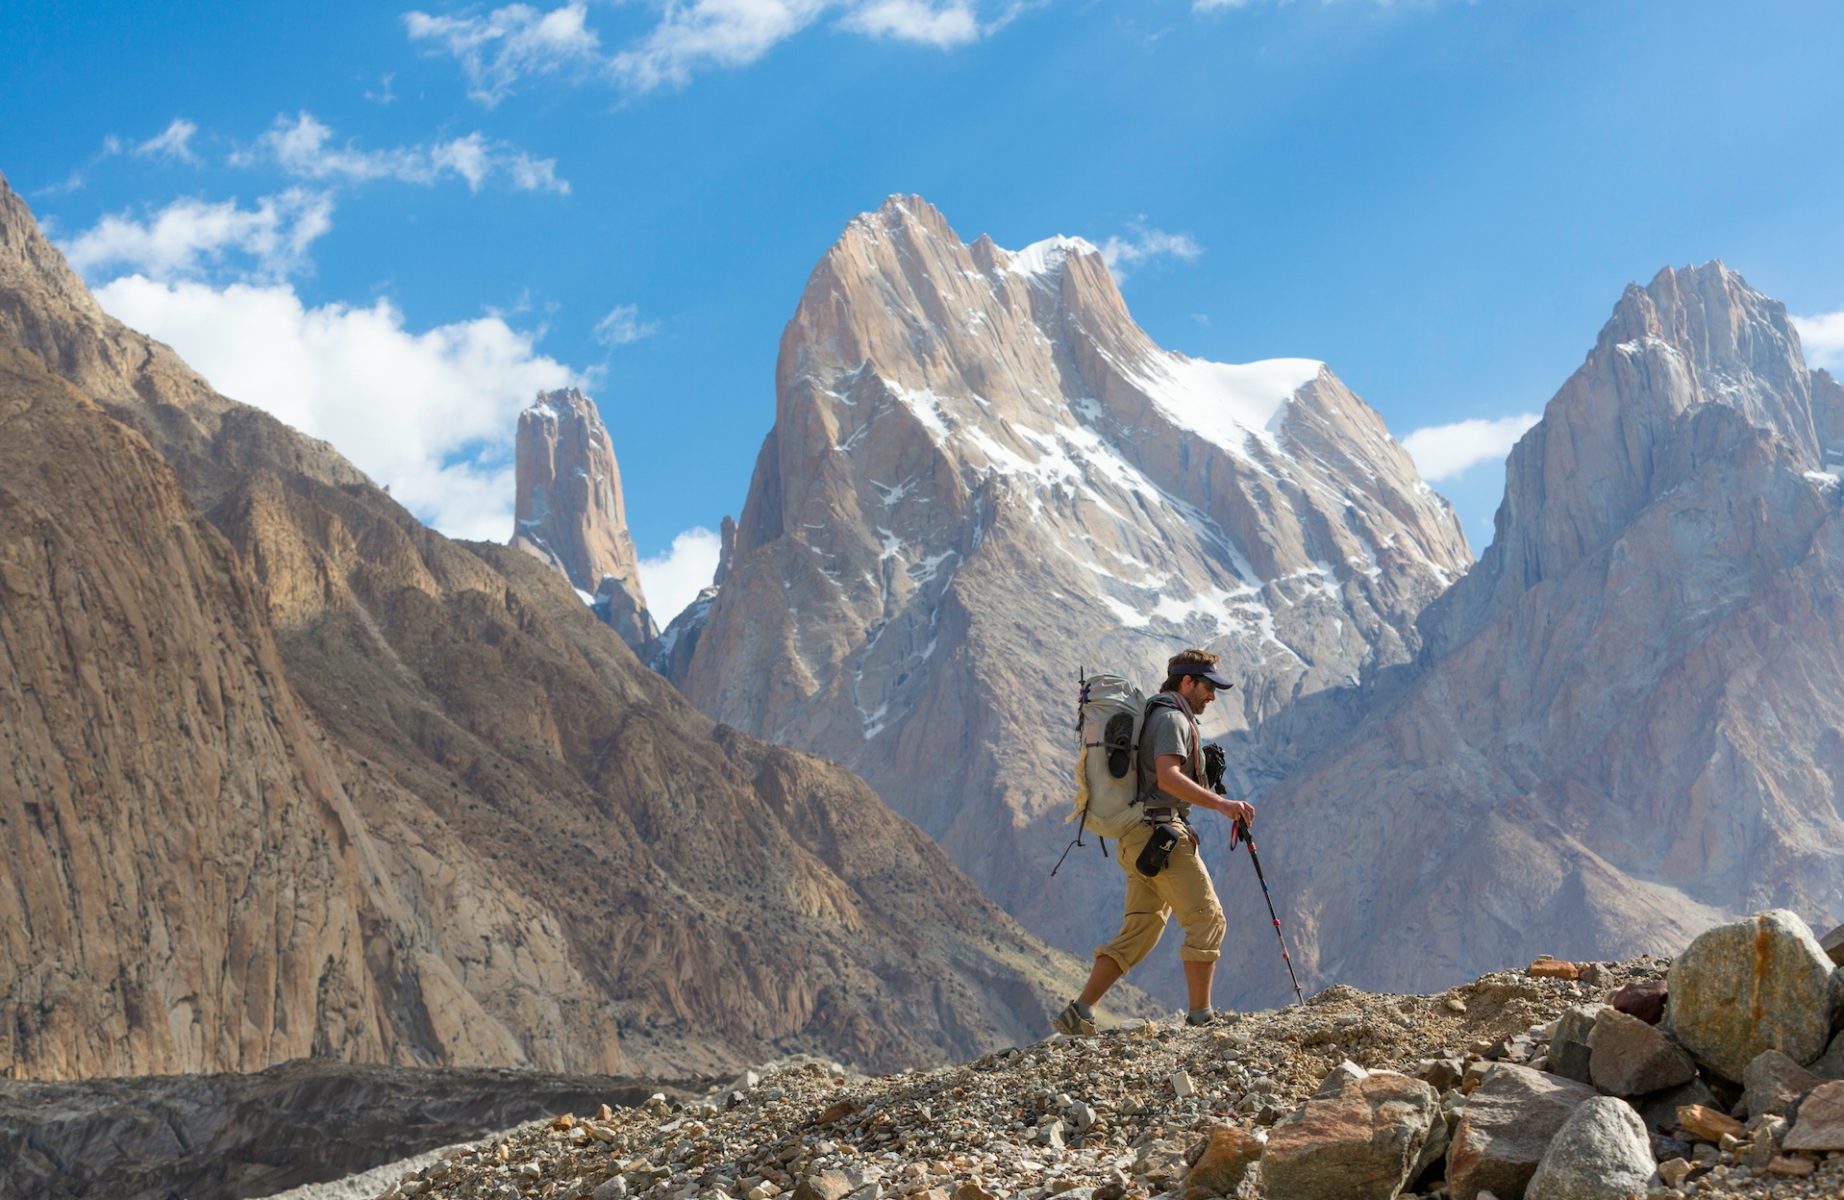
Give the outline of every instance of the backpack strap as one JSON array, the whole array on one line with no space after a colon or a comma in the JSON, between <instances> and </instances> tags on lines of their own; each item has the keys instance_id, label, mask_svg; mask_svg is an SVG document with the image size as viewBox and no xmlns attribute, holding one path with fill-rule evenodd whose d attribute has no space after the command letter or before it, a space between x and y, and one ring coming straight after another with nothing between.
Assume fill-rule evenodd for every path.
<instances>
[{"instance_id":1,"label":"backpack strap","mask_svg":"<svg viewBox=\"0 0 1844 1200\"><path fill-rule=\"evenodd\" d=\"M1202 758L1201 730L1196 719L1178 700L1168 693L1161 691L1147 701L1142 717L1141 740L1141 750L1151 715L1158 708L1168 708L1185 716L1192 735L1190 759L1193 765L1189 776L1202 787L1205 780L1200 773L1203 767ZM1139 803L1145 798L1136 796L1135 803Z\"/></svg>"}]
</instances>

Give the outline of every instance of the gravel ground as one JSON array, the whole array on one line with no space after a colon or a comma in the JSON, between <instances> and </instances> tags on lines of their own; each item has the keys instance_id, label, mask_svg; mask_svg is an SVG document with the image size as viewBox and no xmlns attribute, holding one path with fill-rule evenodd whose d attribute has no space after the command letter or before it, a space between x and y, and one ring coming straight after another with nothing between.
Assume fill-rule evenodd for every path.
<instances>
[{"instance_id":1,"label":"gravel ground","mask_svg":"<svg viewBox=\"0 0 1844 1200\"><path fill-rule=\"evenodd\" d=\"M502 1200L770 1200L790 1192L789 1200L934 1200L1012 1197L1016 1200L1127 1200L1164 1195L1179 1200L1187 1155L1213 1124L1268 1125L1312 1092L1340 1060L1416 1074L1437 1058L1473 1061L1483 1056L1543 1065L1548 1025L1570 1006L1605 999L1622 983L1663 974L1665 960L1646 958L1591 970L1589 984L1501 972L1435 996L1371 994L1336 985L1297 1008L1235 1016L1209 1029L1137 1021L1086 1040L1055 1037L960 1065L872 1078L815 1063L765 1070L688 1106L657 1100L633 1109L566 1116L447 1153L443 1160L381 1193L388 1200L409 1196ZM1705 1160L1676 1196L1844 1197L1844 1156L1817 1157L1815 1174L1803 1180L1756 1174L1733 1156L1705 1147Z\"/></svg>"}]
</instances>

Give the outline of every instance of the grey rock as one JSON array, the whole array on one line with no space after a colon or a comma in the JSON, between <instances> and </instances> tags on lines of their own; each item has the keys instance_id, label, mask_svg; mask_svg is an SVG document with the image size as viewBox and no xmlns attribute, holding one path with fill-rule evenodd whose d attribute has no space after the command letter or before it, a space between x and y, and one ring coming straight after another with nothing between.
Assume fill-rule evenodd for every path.
<instances>
[{"instance_id":1,"label":"grey rock","mask_svg":"<svg viewBox=\"0 0 1844 1200\"><path fill-rule=\"evenodd\" d=\"M1451 1200L1473 1200L1486 1189L1508 1199L1522 1196L1551 1139L1579 1105L1595 1097L1593 1088L1513 1064L1499 1064L1487 1073L1466 1104L1447 1154L1447 1177Z\"/></svg>"},{"instance_id":2,"label":"grey rock","mask_svg":"<svg viewBox=\"0 0 1844 1200\"><path fill-rule=\"evenodd\" d=\"M1696 1077L1696 1068L1690 1056L1655 1026L1609 1007L1598 1014L1589 1037L1591 1083L1600 1090L1615 1096L1634 1097L1685 1084Z\"/></svg>"},{"instance_id":3,"label":"grey rock","mask_svg":"<svg viewBox=\"0 0 1844 1200\"><path fill-rule=\"evenodd\" d=\"M1637 1112L1626 1101L1613 1097L1595 1097L1579 1105L1553 1137L1529 1182L1525 1200L1621 1200L1644 1191L1655 1170L1647 1131Z\"/></svg>"},{"instance_id":4,"label":"grey rock","mask_svg":"<svg viewBox=\"0 0 1844 1200\"><path fill-rule=\"evenodd\" d=\"M1345 1071L1341 1090L1314 1096L1275 1125L1262 1158L1262 1181L1269 1200L1313 1200L1333 1194L1352 1200L1391 1200L1414 1178L1432 1127L1442 1124L1437 1095L1425 1082L1392 1072L1377 1071L1356 1079Z\"/></svg>"},{"instance_id":5,"label":"grey rock","mask_svg":"<svg viewBox=\"0 0 1844 1200\"><path fill-rule=\"evenodd\" d=\"M1819 1058L1808 1064L1809 1069L1815 1074L1824 1079L1844 1079L1844 1032L1840 1032L1828 1045L1825 1051Z\"/></svg>"},{"instance_id":6,"label":"grey rock","mask_svg":"<svg viewBox=\"0 0 1844 1200\"><path fill-rule=\"evenodd\" d=\"M1791 1114L1791 1125L1782 1144L1785 1151L1844 1151L1844 1081L1831 1081L1819 1085L1800 1099Z\"/></svg>"},{"instance_id":7,"label":"grey rock","mask_svg":"<svg viewBox=\"0 0 1844 1200\"><path fill-rule=\"evenodd\" d=\"M1744 1093L1743 1102L1750 1117L1766 1115L1777 1116L1784 1114L1790 1102L1823 1081L1821 1077L1802 1066L1777 1049L1763 1052L1750 1062L1743 1075Z\"/></svg>"},{"instance_id":8,"label":"grey rock","mask_svg":"<svg viewBox=\"0 0 1844 1200\"><path fill-rule=\"evenodd\" d=\"M1697 1060L1730 1080L1740 1080L1750 1062L1763 1051L1778 1048L1799 1064L1812 1063L1825 1051L1844 1002L1844 991L1833 977L1834 967L1803 920L1789 910L1770 910L1708 931L1696 938L1673 965L1668 976L1671 998L1665 1020L1680 1041Z\"/></svg>"},{"instance_id":9,"label":"grey rock","mask_svg":"<svg viewBox=\"0 0 1844 1200\"><path fill-rule=\"evenodd\" d=\"M1550 1072L1581 1083L1591 1083L1589 1037L1599 1013L1607 1009L1607 1005L1598 1003L1570 1008L1559 1020L1550 1047Z\"/></svg>"},{"instance_id":10,"label":"grey rock","mask_svg":"<svg viewBox=\"0 0 1844 1200\"><path fill-rule=\"evenodd\" d=\"M1714 1093L1700 1078L1681 1085L1643 1097L1636 1107L1649 1129L1661 1133L1675 1127L1677 1123L1677 1111L1680 1106L1695 1105L1715 1108L1720 1107Z\"/></svg>"}]
</instances>

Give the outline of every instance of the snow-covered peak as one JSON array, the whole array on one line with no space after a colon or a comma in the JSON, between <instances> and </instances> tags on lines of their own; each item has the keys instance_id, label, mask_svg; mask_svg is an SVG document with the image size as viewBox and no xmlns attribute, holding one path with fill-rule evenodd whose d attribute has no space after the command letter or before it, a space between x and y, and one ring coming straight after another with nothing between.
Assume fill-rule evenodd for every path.
<instances>
[{"instance_id":1,"label":"snow-covered peak","mask_svg":"<svg viewBox=\"0 0 1844 1200\"><path fill-rule=\"evenodd\" d=\"M1006 272L1034 279L1051 279L1060 269L1070 253L1100 253L1099 248L1085 239L1058 235L1029 245L1018 251L1007 253Z\"/></svg>"},{"instance_id":2,"label":"snow-covered peak","mask_svg":"<svg viewBox=\"0 0 1844 1200\"><path fill-rule=\"evenodd\" d=\"M1239 451L1250 433L1268 433L1289 400L1325 369L1323 361L1301 358L1276 358L1240 364L1224 364L1173 353L1154 357L1136 372L1136 382L1171 421L1228 450Z\"/></svg>"}]
</instances>

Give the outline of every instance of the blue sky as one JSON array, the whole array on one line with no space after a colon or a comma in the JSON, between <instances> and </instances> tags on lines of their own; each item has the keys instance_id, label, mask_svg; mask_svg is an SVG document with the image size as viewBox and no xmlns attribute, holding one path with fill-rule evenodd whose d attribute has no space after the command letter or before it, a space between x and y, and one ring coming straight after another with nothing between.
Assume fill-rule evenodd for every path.
<instances>
[{"instance_id":1,"label":"blue sky","mask_svg":"<svg viewBox=\"0 0 1844 1200\"><path fill-rule=\"evenodd\" d=\"M1437 473L1430 446L1471 468L1437 477L1477 549L1487 542L1509 440L1578 364L1623 287L1664 267L1720 257L1802 317L1814 361L1844 363L1844 169L1839 154L1844 6L1820 3L1448 3L1005 0L683 0L511 5L84 5L12 0L0 12L11 114L0 128L0 166L113 311L174 345L225 390L328 438L426 518L464 536L509 534L511 417L536 388L585 381L614 433L635 539L662 593L681 597L709 568L710 539L679 536L740 509L759 442L772 420L776 343L811 267L851 217L896 192L922 194L969 240L985 231L1012 249L1060 232L1111 246L1134 315L1166 347L1225 361L1296 355L1325 359Z\"/></svg>"}]
</instances>

